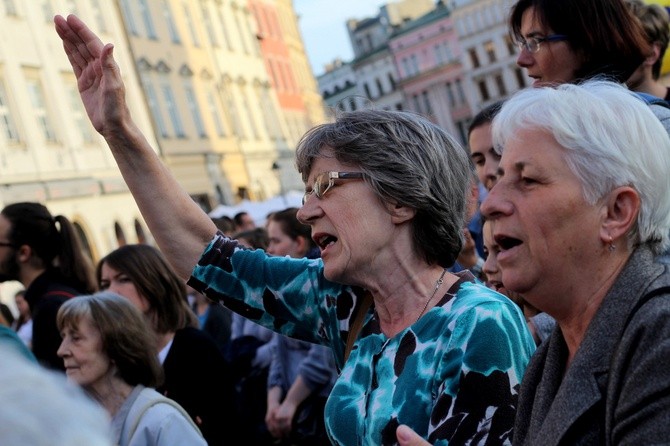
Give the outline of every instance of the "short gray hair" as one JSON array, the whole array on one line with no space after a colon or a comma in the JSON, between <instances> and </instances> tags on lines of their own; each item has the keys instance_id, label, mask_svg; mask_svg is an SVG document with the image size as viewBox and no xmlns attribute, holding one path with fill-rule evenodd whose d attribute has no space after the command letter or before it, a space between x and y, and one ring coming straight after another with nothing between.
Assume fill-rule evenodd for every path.
<instances>
[{"instance_id":1,"label":"short gray hair","mask_svg":"<svg viewBox=\"0 0 670 446\"><path fill-rule=\"evenodd\" d=\"M366 109L338 114L334 123L321 124L307 132L299 142L296 154L296 165L304 181L308 179L314 160L321 157L323 149L330 148L334 157L340 162L357 166L367 174L366 181L382 201L395 203L415 209L417 214L412 222L414 243L418 253L429 263L436 263L446 267L453 264L463 244L463 229L465 225L466 195L469 189L473 167L469 155L464 148L444 131L426 119L414 113Z\"/></svg>"},{"instance_id":2,"label":"short gray hair","mask_svg":"<svg viewBox=\"0 0 670 446\"><path fill-rule=\"evenodd\" d=\"M502 153L503 147L522 129L538 129L552 136L566 151L566 162L581 183L586 202L593 204L607 193L620 186L631 186L639 193L641 204L637 222L629 235L631 245L646 243L657 253L664 251L669 245L670 221L670 137L649 106L633 93L617 83L600 80L591 80L578 84L566 84L555 87L535 88L521 91L506 102L493 124L493 140L497 150Z\"/></svg>"}]
</instances>

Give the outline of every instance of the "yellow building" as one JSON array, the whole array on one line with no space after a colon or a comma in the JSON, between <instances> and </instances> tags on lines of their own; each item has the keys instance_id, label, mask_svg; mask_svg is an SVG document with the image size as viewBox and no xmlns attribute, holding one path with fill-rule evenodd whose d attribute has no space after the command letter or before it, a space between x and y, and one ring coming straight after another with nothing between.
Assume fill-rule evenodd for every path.
<instances>
[{"instance_id":1,"label":"yellow building","mask_svg":"<svg viewBox=\"0 0 670 446\"><path fill-rule=\"evenodd\" d=\"M88 22L106 40L116 42L115 56L122 67L130 67L122 72L128 88L128 99L136 121L154 145L151 121L139 87L118 14L102 10L102 1L80 2L64 1L56 2L3 0L0 12L0 156L0 201L2 206L18 201L36 201L44 203L54 215L64 215L74 222L94 261L121 243L145 241L150 237L138 210L121 177L107 145L91 126L80 100L74 75L53 25L53 14L75 13ZM2 285L3 294L8 285Z\"/></svg>"}]
</instances>

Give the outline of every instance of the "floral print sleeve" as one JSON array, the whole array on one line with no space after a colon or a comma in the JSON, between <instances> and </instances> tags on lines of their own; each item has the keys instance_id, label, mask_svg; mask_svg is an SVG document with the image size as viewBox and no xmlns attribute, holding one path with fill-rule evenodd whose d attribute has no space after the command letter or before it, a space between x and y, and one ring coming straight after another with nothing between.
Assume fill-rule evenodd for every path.
<instances>
[{"instance_id":1,"label":"floral print sleeve","mask_svg":"<svg viewBox=\"0 0 670 446\"><path fill-rule=\"evenodd\" d=\"M189 283L212 299L220 300L231 309L278 332L306 340L331 345L341 368L341 374L331 392L326 408L326 425L333 445L356 445L375 446L396 444L395 428L400 424L407 424L432 444L441 445L481 444L492 445L510 444L519 383L535 346L518 306L505 297L477 282L467 271L441 300L417 322L392 338L386 337L381 331L372 306L346 364L342 364L344 348L351 320L363 291L329 282L324 278L321 260L299 260L267 257L264 253L240 250L233 241L219 234L204 253Z\"/></svg>"}]
</instances>

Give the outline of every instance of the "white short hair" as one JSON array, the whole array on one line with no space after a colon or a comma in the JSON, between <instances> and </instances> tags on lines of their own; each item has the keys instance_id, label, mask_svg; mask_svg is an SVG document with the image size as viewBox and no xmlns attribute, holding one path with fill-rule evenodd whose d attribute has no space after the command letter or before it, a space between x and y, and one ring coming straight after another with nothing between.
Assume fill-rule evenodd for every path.
<instances>
[{"instance_id":1,"label":"white short hair","mask_svg":"<svg viewBox=\"0 0 670 446\"><path fill-rule=\"evenodd\" d=\"M109 416L103 408L87 396L79 386L69 382L62 373L48 370L37 364L28 361L6 345L0 341L0 402L0 443L4 445L57 446L113 446Z\"/></svg>"},{"instance_id":2,"label":"white short hair","mask_svg":"<svg viewBox=\"0 0 670 446\"><path fill-rule=\"evenodd\" d=\"M619 186L631 186L639 193L641 203L637 222L628 237L632 244L647 244L657 253L663 252L670 245L670 136L648 105L634 93L617 83L595 79L578 84L565 84L553 87L531 88L522 90L505 103L493 122L492 132L495 147L501 154L507 141L514 138L520 130L536 129L551 135L566 151L566 162L581 183L585 199L591 204Z\"/></svg>"}]
</instances>

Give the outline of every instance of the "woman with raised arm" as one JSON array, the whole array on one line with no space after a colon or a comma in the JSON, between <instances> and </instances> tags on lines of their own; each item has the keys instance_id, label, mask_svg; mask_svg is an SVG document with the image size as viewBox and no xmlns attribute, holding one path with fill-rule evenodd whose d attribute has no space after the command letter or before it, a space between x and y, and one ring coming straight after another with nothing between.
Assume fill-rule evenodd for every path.
<instances>
[{"instance_id":1,"label":"woman with raised arm","mask_svg":"<svg viewBox=\"0 0 670 446\"><path fill-rule=\"evenodd\" d=\"M367 110L341 114L335 122L315 127L303 137L297 150L297 164L307 188L298 218L311 227L312 237L322 251L319 259L272 257L259 250L248 250L216 230L215 225L177 183L133 123L125 102L123 84L109 44L105 46L78 18L56 16L56 27L77 77L82 98L95 128L105 137L156 241L182 277L194 288L245 317L285 335L331 347L341 373L326 403L325 422L330 441L337 445L376 445L397 443L396 428L403 423L434 444L481 442L493 445L510 443L517 388L535 346L517 305L475 280L469 272L447 273L462 247L466 200L472 169L467 152L442 130L420 116L404 112Z\"/></svg>"}]
</instances>

